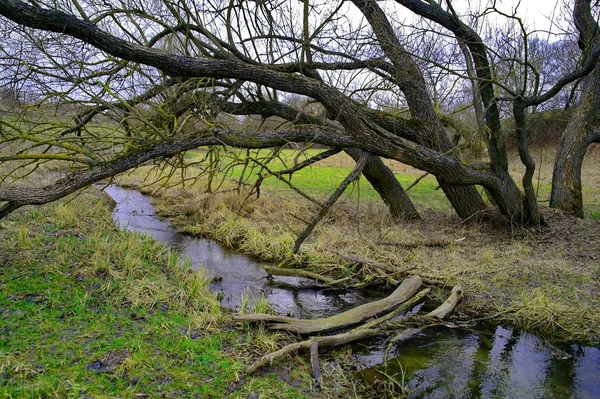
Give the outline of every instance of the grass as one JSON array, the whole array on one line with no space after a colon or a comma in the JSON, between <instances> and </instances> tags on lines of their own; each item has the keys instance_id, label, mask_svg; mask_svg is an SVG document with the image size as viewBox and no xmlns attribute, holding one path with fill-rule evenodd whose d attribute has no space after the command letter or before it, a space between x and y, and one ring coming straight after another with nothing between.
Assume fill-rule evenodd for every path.
<instances>
[{"instance_id":1,"label":"grass","mask_svg":"<svg viewBox=\"0 0 600 399\"><path fill-rule=\"evenodd\" d=\"M10 397L186 397L293 398L317 395L311 390L306 364L300 361L255 378L244 376L243 368L253 357L274 349L281 336L246 326L232 326L208 288L206 276L191 270L174 254L149 239L114 229L104 197L92 190L52 205L23 209L0 222L0 320L0 394ZM545 208L551 228L541 231L515 230L491 223L463 224L448 212L432 179L427 177L409 192L424 217L423 221L398 224L392 220L366 184L362 183L334 207L305 244L300 255L291 261L297 265L336 277L352 276L353 282L369 283L378 279L376 270L341 259L336 253L359 256L446 282L448 286L461 282L467 295L458 311L472 315L503 314L504 322L562 338L597 343L600 339L600 241L600 226L597 220L577 220ZM268 178L258 199L244 188L231 192L244 166L235 166L219 193L205 194L206 180L187 181L185 187L172 185L147 167L119 177L119 182L156 195L159 210L177 222L185 232L209 236L229 246L274 262L288 258L296 235L315 212L315 206ZM339 156L312 167L305 177L295 176L292 182L323 199L350 170L353 162ZM338 363L322 358L322 368L328 382L320 394L326 397L348 397L358 387ZM588 163L583 178L593 205L599 184ZM403 182L413 181L421 174L396 163L389 164ZM254 298L244 307L249 311L270 311L263 298ZM542 169L540 191L547 185L547 167ZM431 296L441 300L445 296L439 290ZM314 183L313 173L326 175ZM198 159L202 154L190 154L188 159Z\"/></svg>"},{"instance_id":2,"label":"grass","mask_svg":"<svg viewBox=\"0 0 600 399\"><path fill-rule=\"evenodd\" d=\"M389 217L385 206L376 200L367 183L343 198L316 228L292 263L338 278L352 276L354 282L367 283L378 280L376 270L340 258L336 253L362 257L445 282L450 286L459 283L465 287L466 296L461 307L462 311L471 315L503 315L503 322L564 339L598 342L600 338L600 251L600 225L590 210L600 204L600 182L594 172L598 149L593 147L584 166L583 177L587 211L592 218L579 220L542 206L550 228L539 230L512 229L495 221L461 224L435 196L440 195L433 180L424 179L416 186L422 189L422 197L409 193L424 217L424 221L396 223ZM120 184L131 185L156 195L158 209L178 223L183 232L211 237L226 245L270 261L278 262L289 258L292 245L297 235L316 211L316 206L297 195L265 180L260 198L248 195L247 189L235 192L236 182L226 181L221 193L205 194L205 179L182 187L160 188L161 184L147 184L160 179L153 172L143 169L118 179ZM294 176L292 181L320 199L325 198L350 169L353 162L339 155L312 167L305 175ZM551 163L545 160L540 169L540 199L549 194ZM391 162L390 167L405 181L413 181L420 173ZM323 176L313 181L310 177L315 174ZM191 159L202 155L190 154ZM513 169L515 177L521 172Z\"/></svg>"},{"instance_id":3,"label":"grass","mask_svg":"<svg viewBox=\"0 0 600 399\"><path fill-rule=\"evenodd\" d=\"M302 398L305 394L272 375L253 378L242 377L251 350L264 348L257 341L253 331L230 325L229 316L222 311L202 271L191 270L177 256L149 238L116 230L111 221L110 208L105 197L97 191L89 190L74 198L51 205L20 210L0 223L0 396L49 398L92 397L96 398L181 397L221 398L229 394L235 397Z\"/></svg>"},{"instance_id":4,"label":"grass","mask_svg":"<svg viewBox=\"0 0 600 399\"><path fill-rule=\"evenodd\" d=\"M295 173L291 181L294 186L319 199L325 199L335 190L352 169L354 162L348 155L338 154ZM250 163L246 167L244 161L249 154L263 162L271 156L271 150L233 150L227 153L221 153L221 160L218 169L226 172L228 182L224 185L229 188L243 176L248 185L254 183L261 168ZM582 171L584 203L584 211L589 218L600 218L600 179L595 172L595 166L600 158L600 145L589 149ZM409 190L409 196L419 211L432 210L452 211L450 204L433 176L427 175ZM550 197L553 160L554 154L553 150L545 148L535 150L533 156L538 168L534 182L537 190L539 201L543 204L548 202ZM300 152L290 149L281 150L276 158L269 162L268 166L271 171L283 170L316 155L323 150L309 148ZM399 182L406 188L411 186L424 172L395 161L386 160L386 164L395 174ZM353 200L377 201L380 197L365 178L358 180L344 196ZM288 185L272 176L268 176L262 183L262 191L271 192L286 196L291 192ZM511 155L511 173L519 185L524 169L515 153ZM207 150L201 149L187 152L186 157L189 162L199 162L207 158Z\"/></svg>"},{"instance_id":5,"label":"grass","mask_svg":"<svg viewBox=\"0 0 600 399\"><path fill-rule=\"evenodd\" d=\"M354 165L351 158L343 154L339 154L294 173L291 181L293 185L315 197L323 199L330 195L350 172ZM220 170L225 170L230 185L234 182L239 180L242 175L247 183L254 184L261 170L260 166L250 164L245 167L244 161L249 154L245 151L238 150L221 155ZM450 210L450 205L443 193L437 189L437 183L434 177L428 175L409 191L414 202L422 209L428 208ZM301 162L323 151L316 149L306 149L300 152L289 149L279 151L278 157L268 162L268 168L272 171L280 171L293 166L295 162ZM378 195L365 178L361 177L344 196L348 198L370 201L379 199ZM394 161L389 161L388 164L396 174L399 181L405 188L409 186L423 173ZM268 176L263 182L261 187L262 191L278 193L285 195L290 192L289 186L273 176ZM187 153L187 159L191 162L198 162L206 158L206 150L195 150ZM264 164L269 157L271 150L255 150L248 152Z\"/></svg>"}]
</instances>

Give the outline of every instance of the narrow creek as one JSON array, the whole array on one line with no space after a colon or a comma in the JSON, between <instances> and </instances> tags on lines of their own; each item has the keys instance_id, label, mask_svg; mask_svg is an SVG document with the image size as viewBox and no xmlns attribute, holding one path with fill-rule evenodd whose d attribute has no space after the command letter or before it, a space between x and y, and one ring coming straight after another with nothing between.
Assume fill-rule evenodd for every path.
<instances>
[{"instance_id":1,"label":"narrow creek","mask_svg":"<svg viewBox=\"0 0 600 399\"><path fill-rule=\"evenodd\" d=\"M383 339L353 345L352 363L357 367L358 376L369 382L391 378L409 390L409 398L600 398L600 349L573 345L550 346L532 334L498 326L486 326L469 331L439 327L426 330L420 335L396 346L385 363L383 354L387 344ZM211 286L216 291L222 292L223 305L234 310L239 309L243 294L266 297L277 314L305 318L317 318L339 313L357 305L373 300L374 295L358 291L336 292L316 289L309 280L295 277L276 277L270 280L264 270L265 263L224 248L212 240L179 234L166 222L155 215L151 199L134 190L111 185L104 190L117 202L112 219L121 228L145 234L177 250L183 258L188 257L195 268L204 267L220 279Z\"/></svg>"}]
</instances>

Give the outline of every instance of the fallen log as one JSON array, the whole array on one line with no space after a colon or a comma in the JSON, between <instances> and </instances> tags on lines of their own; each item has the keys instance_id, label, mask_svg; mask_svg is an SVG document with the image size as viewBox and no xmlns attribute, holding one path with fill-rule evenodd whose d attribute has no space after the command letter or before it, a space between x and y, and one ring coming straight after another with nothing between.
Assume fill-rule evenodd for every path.
<instances>
[{"instance_id":1,"label":"fallen log","mask_svg":"<svg viewBox=\"0 0 600 399\"><path fill-rule=\"evenodd\" d=\"M378 329L366 329L362 330L350 332L329 336L314 337L307 340L289 344L274 352L264 355L247 368L247 373L251 374L260 368L271 363L278 358L299 350L306 350L310 349L311 345L316 344L316 349L323 348L331 348L343 345L355 341L360 340L382 334L384 330Z\"/></svg>"},{"instance_id":2,"label":"fallen log","mask_svg":"<svg viewBox=\"0 0 600 399\"><path fill-rule=\"evenodd\" d=\"M386 359L393 344L410 338L427 328L440 325L436 322L416 327L407 328L396 323L387 322L391 317L383 317L375 319L351 331L330 336L317 336L298 342L289 344L274 352L266 354L258 359L251 365L246 370L249 375L267 364L271 364L277 359L293 352L309 349L312 371L318 386L320 386L322 378L319 362L318 351L322 348L332 348L360 340L377 336L389 334L397 329L402 328L391 340L385 352ZM442 315L446 316L448 309L452 310L458 301L450 298L462 295L462 288L453 289L449 299L433 311L425 316L411 317L412 321L418 322ZM424 290L405 302L407 309L410 302L417 303L429 290ZM272 319L290 319L273 316ZM451 308L446 302L450 302L454 304ZM238 321L243 316L237 316Z\"/></svg>"},{"instance_id":3,"label":"fallen log","mask_svg":"<svg viewBox=\"0 0 600 399\"><path fill-rule=\"evenodd\" d=\"M303 277L309 278L329 284L334 284L338 280L328 277L324 276L320 274L301 269L296 269L280 268L265 266L264 268L266 272L270 275L284 276Z\"/></svg>"},{"instance_id":4,"label":"fallen log","mask_svg":"<svg viewBox=\"0 0 600 399\"><path fill-rule=\"evenodd\" d=\"M232 320L242 322L257 322L262 321L270 323L276 323L269 326L269 329L290 331L299 334L313 334L345 328L361 323L369 319L383 315L391 311L412 297L418 290L421 285L422 279L418 276L410 276L403 281L392 294L383 299L362 305L337 315L321 319L307 320L264 314L254 314L234 316Z\"/></svg>"},{"instance_id":5,"label":"fallen log","mask_svg":"<svg viewBox=\"0 0 600 399\"><path fill-rule=\"evenodd\" d=\"M355 328L355 330L373 328L380 324L384 322L392 319L409 310L422 300L430 291L430 289L426 289L419 292L412 297L408 300L401 304L394 310L380 317L373 318L373 319Z\"/></svg>"}]
</instances>

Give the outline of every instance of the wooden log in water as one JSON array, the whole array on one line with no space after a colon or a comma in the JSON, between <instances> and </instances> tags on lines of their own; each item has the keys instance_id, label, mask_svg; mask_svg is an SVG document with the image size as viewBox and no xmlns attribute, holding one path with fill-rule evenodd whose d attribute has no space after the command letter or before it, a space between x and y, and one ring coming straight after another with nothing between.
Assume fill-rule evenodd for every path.
<instances>
[{"instance_id":1,"label":"wooden log in water","mask_svg":"<svg viewBox=\"0 0 600 399\"><path fill-rule=\"evenodd\" d=\"M412 297L417 292L421 285L422 279L418 276L412 276L407 278L398 286L394 292L387 297L380 300L365 304L331 317L311 320L307 320L264 314L254 314L234 316L232 320L242 322L258 322L263 321L269 323L273 323L269 327L276 330L283 330L293 332L299 334L313 334L345 328L361 323L369 319L383 315L391 311Z\"/></svg>"}]
</instances>

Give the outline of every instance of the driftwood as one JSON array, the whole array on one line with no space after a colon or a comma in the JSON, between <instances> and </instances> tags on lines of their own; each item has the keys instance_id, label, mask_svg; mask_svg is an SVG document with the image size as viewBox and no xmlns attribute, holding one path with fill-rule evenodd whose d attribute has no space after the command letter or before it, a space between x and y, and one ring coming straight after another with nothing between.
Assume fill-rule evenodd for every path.
<instances>
[{"instance_id":1,"label":"driftwood","mask_svg":"<svg viewBox=\"0 0 600 399\"><path fill-rule=\"evenodd\" d=\"M270 325L269 328L277 330L283 330L293 332L299 334L313 334L345 328L361 323L369 319L383 315L389 312L413 296L418 290L421 285L422 279L418 276L412 276L405 279L396 289L392 294L385 298L380 300L362 305L334 316L320 319L306 320L280 316L264 314L254 314L234 316L232 320L243 322L247 321L254 322L262 321L275 324Z\"/></svg>"},{"instance_id":2,"label":"driftwood","mask_svg":"<svg viewBox=\"0 0 600 399\"><path fill-rule=\"evenodd\" d=\"M310 346L310 351L311 365L313 372L314 380L315 378L317 388L320 388L322 381L322 375L321 373L318 352L319 345L317 341L313 341Z\"/></svg>"},{"instance_id":3,"label":"driftwood","mask_svg":"<svg viewBox=\"0 0 600 399\"><path fill-rule=\"evenodd\" d=\"M247 368L247 373L251 374L260 368L271 363L278 358L299 350L305 350L310 349L311 345L315 344L319 348L332 348L356 341L383 334L383 330L379 329L365 329L362 330L344 333L331 336L326 336L314 337L307 340L289 344L276 351L263 356Z\"/></svg>"},{"instance_id":4,"label":"driftwood","mask_svg":"<svg viewBox=\"0 0 600 399\"><path fill-rule=\"evenodd\" d=\"M397 330L400 325L389 323L390 317L379 317L351 331L330 336L317 336L298 342L289 344L274 352L264 355L247 368L247 373L251 374L267 364L272 364L275 360L288 354L302 350L308 350L310 354L311 365L316 382L319 387L322 379L319 362L318 351L322 348L327 349L376 336L385 335ZM458 302L462 293L461 287L454 289L449 299L433 311L423 317L418 316L414 317L415 321L420 322L429 320L434 317L446 316ZM436 321L428 324L410 328L404 328L393 336L386 351L386 357L392 345L397 342L407 340L427 328L439 325ZM429 290L423 290L405 303L407 309L409 302L415 305ZM393 311L397 314L402 312Z\"/></svg>"},{"instance_id":5,"label":"driftwood","mask_svg":"<svg viewBox=\"0 0 600 399\"><path fill-rule=\"evenodd\" d=\"M441 305L426 315L424 316L427 318L436 318L441 320L445 318L449 313L451 313L463 296L463 290L460 285L456 285L451 291L451 294L447 300Z\"/></svg>"},{"instance_id":6,"label":"driftwood","mask_svg":"<svg viewBox=\"0 0 600 399\"><path fill-rule=\"evenodd\" d=\"M286 276L303 277L310 278L316 280L321 281L328 284L332 284L336 283L336 280L332 278L324 276L320 274L301 269L294 269L278 268L265 266L264 268L267 273L271 275Z\"/></svg>"},{"instance_id":7,"label":"driftwood","mask_svg":"<svg viewBox=\"0 0 600 399\"><path fill-rule=\"evenodd\" d=\"M430 291L428 288L419 292L405 302L401 304L394 310L380 317L373 318L373 319L359 326L355 330L372 328L382 323L392 319L409 310L421 301Z\"/></svg>"}]
</instances>

